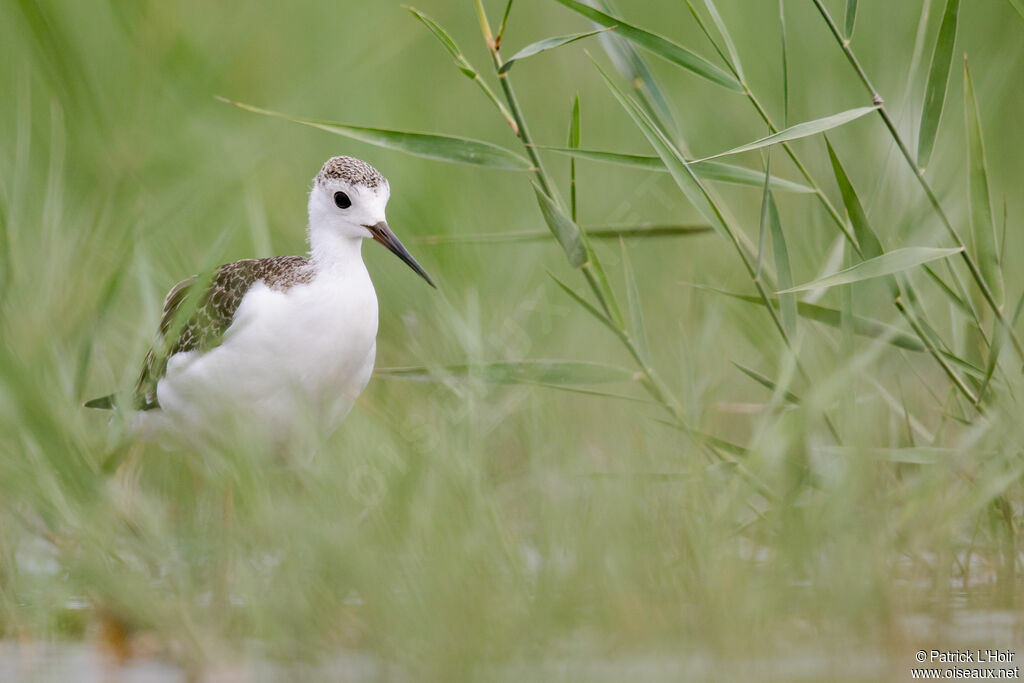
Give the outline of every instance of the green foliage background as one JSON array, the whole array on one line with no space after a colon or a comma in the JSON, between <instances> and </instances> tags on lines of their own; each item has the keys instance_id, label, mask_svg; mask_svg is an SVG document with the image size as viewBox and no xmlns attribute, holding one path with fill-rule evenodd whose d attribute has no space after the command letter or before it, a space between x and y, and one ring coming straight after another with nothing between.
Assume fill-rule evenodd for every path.
<instances>
[{"instance_id":1,"label":"green foliage background","mask_svg":"<svg viewBox=\"0 0 1024 683\"><path fill-rule=\"evenodd\" d=\"M156 634L162 652L191 671L238 657L290 661L357 651L419 678L510 677L545 666L549 677L633 671L642 657L667 679L694 653L727 651L756 657L811 640L830 651L887 644L900 667L916 648L910 616L948 623L954 606L1013 611L1021 503L1021 359L996 340L998 327L959 261L932 265L946 284L967 290L959 305L919 268L906 271L928 320L975 392L981 384L968 370L999 361L982 413L963 400L933 358L801 318L789 353L764 308L691 285L756 293L730 244L713 234L592 241L621 306L627 306L623 253L632 264L653 367L678 400L678 416L691 429L746 448L741 456L678 429L637 380L583 388L636 400L453 376L444 365L528 359L585 360L639 370L619 340L555 285L548 272L591 296L554 241L467 243L466 238L546 229L527 172L489 170L416 158L229 106L218 95L297 116L477 138L523 153L511 129L424 27L399 5L385 2L0 2L0 626L6 635L49 639L89 637L101 616L137 634ZM115 477L105 466L123 425L80 407L82 399L130 386L155 329L162 295L173 283L202 268L238 258L304 252L305 194L324 159L337 153L366 158L391 180L390 224L440 285L435 293L381 248L364 250L381 305L378 367L426 366L428 382L377 377L344 425L310 461L282 462L254 455L253 443L215 455L132 449ZM970 55L1000 251L1007 317L1021 296L1022 139L1024 18L1010 1L976 0L962 6L945 104L925 177L972 252L961 54ZM752 90L779 125L813 119L872 103L813 3L786 0L788 103L784 102L778 3L722 0L718 4ZM583 147L653 154L586 54L615 73L596 38L524 59L509 72L536 143L564 147L574 94L580 94ZM954 246L878 115L868 115L828 134L885 249ZM908 144L916 144L931 53L945 3L861 1L851 45ZM668 174L577 161L581 226L704 223ZM768 132L747 99L642 52L669 97L687 158L707 156L762 137ZM857 262L832 260L839 231L812 194L774 193L795 284ZM501 55L543 38L593 29L557 1L520 0L512 7ZM684 2L621 2L619 15L722 64ZM424 0L418 7L442 24L497 93L498 87L472 4ZM890 323L908 333L883 279L828 290L817 303ZM708 182L737 229L759 243L762 189ZM838 210L843 207L824 142L819 134L792 144ZM543 153L560 195L568 198L569 158ZM803 183L789 159L775 147L771 173ZM760 152L725 160L763 170ZM755 370L779 390L753 382L736 364ZM845 2L824 3L842 26ZM486 2L493 23L505 4ZM979 310L981 332L964 311Z\"/></svg>"}]
</instances>

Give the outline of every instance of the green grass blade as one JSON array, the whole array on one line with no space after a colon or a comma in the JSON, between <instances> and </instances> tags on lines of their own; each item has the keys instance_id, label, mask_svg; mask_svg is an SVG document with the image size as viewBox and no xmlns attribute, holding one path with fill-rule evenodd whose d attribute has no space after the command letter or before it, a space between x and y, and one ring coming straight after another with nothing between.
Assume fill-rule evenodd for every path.
<instances>
[{"instance_id":1,"label":"green grass blade","mask_svg":"<svg viewBox=\"0 0 1024 683\"><path fill-rule=\"evenodd\" d=\"M696 175L703 180L716 181L749 186L762 186L765 180L765 173L744 167L713 161L708 161L690 164ZM769 187L773 190L807 194L815 192L812 187L788 180L772 175L768 175Z\"/></svg>"},{"instance_id":2,"label":"green grass blade","mask_svg":"<svg viewBox=\"0 0 1024 683\"><path fill-rule=\"evenodd\" d=\"M653 147L675 181L686 197L717 232L723 237L740 246L737 238L726 224L722 216L705 192L692 169L677 149L636 104L623 93L619 89L603 70L598 67L612 93L629 114ZM745 258L749 258L749 246L747 251L740 250Z\"/></svg>"},{"instance_id":3,"label":"green grass blade","mask_svg":"<svg viewBox=\"0 0 1024 683\"><path fill-rule=\"evenodd\" d=\"M577 149L536 145L536 148L582 159L658 172L669 172L664 162L658 156L626 154L589 149ZM744 167L715 161L690 162L691 168L697 176L704 180L724 182L761 188L765 181L765 173ZM813 193L814 189L806 185L774 176L769 176L772 190L799 193Z\"/></svg>"},{"instance_id":4,"label":"green grass blade","mask_svg":"<svg viewBox=\"0 0 1024 683\"><path fill-rule=\"evenodd\" d=\"M580 110L579 93L574 96L567 147L571 149L577 149L581 143L581 131ZM578 222L577 190L576 179L576 159L574 157L570 159L570 216L574 222Z\"/></svg>"},{"instance_id":5,"label":"green grass blade","mask_svg":"<svg viewBox=\"0 0 1024 683\"><path fill-rule=\"evenodd\" d=\"M513 2L513 0L508 0L495 39L497 47L500 47L500 43L507 27L508 20Z\"/></svg>"},{"instance_id":6,"label":"green grass blade","mask_svg":"<svg viewBox=\"0 0 1024 683\"><path fill-rule=\"evenodd\" d=\"M870 318L855 315L849 318L855 334L870 338L884 338L893 345L908 350L920 352L927 350L918 338L886 323ZM842 312L838 309L801 301L797 301L797 312L799 316L838 329L842 326ZM692 286L742 301L763 306L763 302L760 296L740 294L703 285L692 285ZM770 303L778 310L780 306L778 298L771 298Z\"/></svg>"},{"instance_id":7,"label":"green grass blade","mask_svg":"<svg viewBox=\"0 0 1024 683\"><path fill-rule=\"evenodd\" d=\"M631 396L623 394L593 389L586 389L571 385L561 384L554 384L543 382L535 382L522 380L518 383L551 389L569 393L624 401L654 406L661 405L652 399Z\"/></svg>"},{"instance_id":8,"label":"green grass blade","mask_svg":"<svg viewBox=\"0 0 1024 683\"><path fill-rule=\"evenodd\" d=\"M861 256L865 258L872 258L881 255L884 251L878 238L868 221L866 213L850 180L827 136L825 136L826 145L835 177L840 190L843 202L852 225Z\"/></svg>"},{"instance_id":9,"label":"green grass blade","mask_svg":"<svg viewBox=\"0 0 1024 683\"><path fill-rule=\"evenodd\" d=\"M620 238L678 237L683 236L703 235L713 231L710 225L702 224L669 224L663 225L654 224L650 225L598 227L585 229L587 236L601 239Z\"/></svg>"},{"instance_id":10,"label":"green grass blade","mask_svg":"<svg viewBox=\"0 0 1024 683\"><path fill-rule=\"evenodd\" d=\"M992 381L995 371L998 366L998 360L1003 347L1006 334L1004 327L998 327L994 330L988 358L986 364L985 373L977 393L980 402L983 399Z\"/></svg>"},{"instance_id":11,"label":"green grass blade","mask_svg":"<svg viewBox=\"0 0 1024 683\"><path fill-rule=\"evenodd\" d=\"M654 418L654 421L676 430L682 431L692 437L698 442L720 449L730 455L743 458L749 456L750 452L748 448L734 444L700 431L689 428L681 424L659 418Z\"/></svg>"},{"instance_id":12,"label":"green grass blade","mask_svg":"<svg viewBox=\"0 0 1024 683\"><path fill-rule=\"evenodd\" d=\"M998 366L998 361L1001 351L1004 347L1006 332L1005 327L999 327L994 330L988 359L986 365L985 374L978 392L979 401L983 398L988 388L992 381L995 371ZM1019 297L1010 322L1015 326L1019 320L1021 314L1024 309L1024 291Z\"/></svg>"},{"instance_id":13,"label":"green grass blade","mask_svg":"<svg viewBox=\"0 0 1024 683\"><path fill-rule=\"evenodd\" d=\"M506 73L518 61L545 51L551 50L594 35L613 29L615 27L608 27L597 30L549 38L528 45L518 51L506 60L499 70L501 74Z\"/></svg>"},{"instance_id":14,"label":"green grass blade","mask_svg":"<svg viewBox=\"0 0 1024 683\"><path fill-rule=\"evenodd\" d=\"M598 40L615 67L626 82L630 83L649 115L675 139L678 135L678 126L669 99L644 58L629 40L612 32L599 35ZM589 4L607 13L613 11L605 0L589 0Z\"/></svg>"},{"instance_id":15,"label":"green grass blade","mask_svg":"<svg viewBox=\"0 0 1024 683\"><path fill-rule=\"evenodd\" d=\"M738 52L725 24L721 17L713 0L704 0L704 3L715 25L723 39L733 67L738 75L741 82L746 81L738 54Z\"/></svg>"},{"instance_id":16,"label":"green grass blade","mask_svg":"<svg viewBox=\"0 0 1024 683\"><path fill-rule=\"evenodd\" d=\"M854 295L852 287L844 287L838 292L839 306L841 316L840 333L841 331L840 352L843 356L851 356L856 352L852 337L855 333L853 324L854 308ZM862 259L851 250L843 249L843 263L846 268ZM848 415L853 409L852 396L846 396L843 400L844 405L841 410Z\"/></svg>"},{"instance_id":17,"label":"green grass blade","mask_svg":"<svg viewBox=\"0 0 1024 683\"><path fill-rule=\"evenodd\" d=\"M506 106L497 96L475 68L470 63L447 31L428 15L412 7L404 6L407 10L430 30L452 57L457 68L467 77L476 82L484 94L496 107L516 134L518 136L518 125Z\"/></svg>"},{"instance_id":18,"label":"green grass blade","mask_svg":"<svg viewBox=\"0 0 1024 683\"><path fill-rule=\"evenodd\" d=\"M610 318L587 301L580 295L576 293L573 289L549 272L549 275L561 289L599 321L617 335L622 335L621 329L617 328Z\"/></svg>"},{"instance_id":19,"label":"green grass blade","mask_svg":"<svg viewBox=\"0 0 1024 683\"><path fill-rule=\"evenodd\" d=\"M787 37L784 4L784 0L779 0L780 37L781 41L781 57L783 100L783 126L788 126L789 98L789 76L787 50Z\"/></svg>"},{"instance_id":20,"label":"green grass blade","mask_svg":"<svg viewBox=\"0 0 1024 683\"><path fill-rule=\"evenodd\" d=\"M953 51L957 32L959 0L947 0L933 53L927 82L919 132L917 162L919 167L926 168L932 152L943 108L951 67Z\"/></svg>"},{"instance_id":21,"label":"green grass blade","mask_svg":"<svg viewBox=\"0 0 1024 683\"><path fill-rule=\"evenodd\" d=\"M590 362L554 360L523 360L519 361L504 361L475 364L457 364L433 368L425 366L378 368L373 372L376 377L422 381L432 381L444 377L478 378L489 383L499 384L540 383L553 385L578 384L597 384L628 381L633 378L633 371L625 368Z\"/></svg>"},{"instance_id":22,"label":"green grass blade","mask_svg":"<svg viewBox=\"0 0 1024 683\"><path fill-rule=\"evenodd\" d=\"M964 64L964 101L966 124L969 186L970 222L979 269L988 284L997 303L1002 304L1004 296L1003 277L999 262L995 223L992 212L984 145L979 111L972 80L965 55Z\"/></svg>"},{"instance_id":23,"label":"green grass blade","mask_svg":"<svg viewBox=\"0 0 1024 683\"><path fill-rule=\"evenodd\" d=\"M248 111L278 118L316 128L370 144L433 160L508 170L532 171L532 164L525 158L507 149L487 142L454 136L358 126L328 121L307 119L265 109L219 97L222 101Z\"/></svg>"},{"instance_id":24,"label":"green grass blade","mask_svg":"<svg viewBox=\"0 0 1024 683\"><path fill-rule=\"evenodd\" d=\"M729 68L738 79L739 75L734 66L730 57L711 33L700 14L693 5L691 0L685 0L691 14L704 35L712 45L719 57Z\"/></svg>"},{"instance_id":25,"label":"green grass blade","mask_svg":"<svg viewBox=\"0 0 1024 683\"><path fill-rule=\"evenodd\" d=\"M587 250L578 225L565 214L555 201L545 194L537 184L533 183L537 201L543 216L551 231L562 247L571 265L575 268L582 267L587 261Z\"/></svg>"},{"instance_id":26,"label":"green grass blade","mask_svg":"<svg viewBox=\"0 0 1024 683\"><path fill-rule=\"evenodd\" d=\"M428 15L413 7L402 5L407 10L430 30L450 54L457 61L463 57L462 52L448 32L433 19Z\"/></svg>"},{"instance_id":27,"label":"green grass blade","mask_svg":"<svg viewBox=\"0 0 1024 683\"><path fill-rule=\"evenodd\" d=\"M1003 254L1005 254L1005 248L1007 232L1008 209L1006 196L1004 194L1002 205L1003 209L1002 214L1002 227L999 238L998 256L1001 264L1003 261Z\"/></svg>"},{"instance_id":28,"label":"green grass blade","mask_svg":"<svg viewBox=\"0 0 1024 683\"><path fill-rule=\"evenodd\" d=\"M732 360L732 364L738 369L756 382L774 392L778 391L778 385L769 378L754 370ZM801 402L800 398L788 390L781 392L786 401L797 406Z\"/></svg>"},{"instance_id":29,"label":"green grass blade","mask_svg":"<svg viewBox=\"0 0 1024 683\"><path fill-rule=\"evenodd\" d=\"M817 448L822 453L836 458L861 460L866 456L871 459L886 462L908 464L927 465L954 460L960 454L956 449L950 448L919 446L897 447L829 446Z\"/></svg>"},{"instance_id":30,"label":"green grass blade","mask_svg":"<svg viewBox=\"0 0 1024 683\"><path fill-rule=\"evenodd\" d=\"M821 118L796 124L776 133L744 145L696 160L690 163L698 163L722 157L767 147L771 145L794 140L825 132L843 125L878 110L878 106L868 106L849 110Z\"/></svg>"},{"instance_id":31,"label":"green grass blade","mask_svg":"<svg viewBox=\"0 0 1024 683\"><path fill-rule=\"evenodd\" d=\"M718 208L678 149L635 102L624 94L598 65L598 70L615 97L626 110L662 160L682 192L714 229L733 244L749 273L753 276L752 257L752 248L744 233L737 233L729 226Z\"/></svg>"},{"instance_id":32,"label":"green grass blade","mask_svg":"<svg viewBox=\"0 0 1024 683\"><path fill-rule=\"evenodd\" d=\"M9 205L3 187L0 185L0 310L3 310L3 306L6 295L10 290L9 285L11 277L11 236L9 216Z\"/></svg>"},{"instance_id":33,"label":"green grass blade","mask_svg":"<svg viewBox=\"0 0 1024 683\"><path fill-rule=\"evenodd\" d=\"M767 191L768 226L772 241L772 247L775 266L777 283L780 288L789 288L793 283L788 251L777 208L770 191ZM779 299L782 321L788 335L792 336L795 332L797 321L797 301L794 294L780 294Z\"/></svg>"},{"instance_id":34,"label":"green grass blade","mask_svg":"<svg viewBox=\"0 0 1024 683\"><path fill-rule=\"evenodd\" d=\"M928 348L949 378L972 404L977 405L978 400L974 393L954 371L950 364L956 365L976 379L981 380L984 375L984 371L948 350L948 347L933 327L919 316L917 312L908 307L901 301L897 299L897 308L905 314L905 318Z\"/></svg>"},{"instance_id":35,"label":"green grass blade","mask_svg":"<svg viewBox=\"0 0 1024 683\"><path fill-rule=\"evenodd\" d=\"M645 323L638 289L635 276L624 241L620 242L627 295L627 302L632 332L640 356L644 363L649 363L649 349Z\"/></svg>"},{"instance_id":36,"label":"green grass blade","mask_svg":"<svg viewBox=\"0 0 1024 683\"><path fill-rule=\"evenodd\" d=\"M892 251L857 264L832 275L776 292L779 294L844 285L905 271L926 263L961 253L963 248L909 247Z\"/></svg>"},{"instance_id":37,"label":"green grass blade","mask_svg":"<svg viewBox=\"0 0 1024 683\"><path fill-rule=\"evenodd\" d=\"M635 44L703 78L736 92L742 92L743 88L733 76L687 49L661 36L632 25L620 19L575 0L554 0L601 26L612 28L615 33L629 40Z\"/></svg>"},{"instance_id":38,"label":"green grass blade","mask_svg":"<svg viewBox=\"0 0 1024 683\"><path fill-rule=\"evenodd\" d=\"M588 238L601 239L620 239L700 236L714 231L709 225L697 224L649 224L645 225L603 226L579 228L585 232ZM538 230L464 235L431 235L410 239L415 242L432 245L449 244L481 244L535 242L550 239L551 235L550 230Z\"/></svg>"},{"instance_id":39,"label":"green grass blade","mask_svg":"<svg viewBox=\"0 0 1024 683\"><path fill-rule=\"evenodd\" d=\"M845 17L844 27L845 35L847 40L851 39L853 35L855 24L858 4L858 0L846 0Z\"/></svg>"},{"instance_id":40,"label":"green grass blade","mask_svg":"<svg viewBox=\"0 0 1024 683\"><path fill-rule=\"evenodd\" d=\"M763 267L768 230L769 215L768 200L769 196L768 179L770 175L770 166L771 158L769 153L765 166L765 181L763 184L761 208L760 207L759 233L756 266L755 271L755 279L760 278Z\"/></svg>"},{"instance_id":41,"label":"green grass blade","mask_svg":"<svg viewBox=\"0 0 1024 683\"><path fill-rule=\"evenodd\" d=\"M587 262L583 269L588 282L612 321L621 329L625 329L626 323L602 264L584 235L584 245L587 251Z\"/></svg>"},{"instance_id":42,"label":"green grass blade","mask_svg":"<svg viewBox=\"0 0 1024 683\"><path fill-rule=\"evenodd\" d=\"M667 172L667 169L659 157L650 155L642 155L628 154L581 148L535 145L538 149L549 151L575 158L612 164L652 171Z\"/></svg>"},{"instance_id":43,"label":"green grass blade","mask_svg":"<svg viewBox=\"0 0 1024 683\"><path fill-rule=\"evenodd\" d=\"M1007 0L1013 8L1020 16L1023 21L1024 19L1024 0Z\"/></svg>"},{"instance_id":44,"label":"green grass blade","mask_svg":"<svg viewBox=\"0 0 1024 683\"><path fill-rule=\"evenodd\" d=\"M929 266L925 265L922 269L929 277L940 289L947 299L963 313L971 317L976 324L978 320L977 316L972 310L963 296L955 291Z\"/></svg>"}]
</instances>

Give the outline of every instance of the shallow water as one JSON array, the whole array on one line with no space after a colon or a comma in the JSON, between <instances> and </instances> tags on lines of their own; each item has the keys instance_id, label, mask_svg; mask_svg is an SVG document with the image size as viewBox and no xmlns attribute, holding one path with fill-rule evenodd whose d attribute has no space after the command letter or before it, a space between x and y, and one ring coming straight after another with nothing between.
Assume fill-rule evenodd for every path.
<instances>
[{"instance_id":1,"label":"shallow water","mask_svg":"<svg viewBox=\"0 0 1024 683\"><path fill-rule=\"evenodd\" d=\"M559 657L496 667L481 674L482 679L502 681L542 680L547 681L711 681L734 680L769 681L913 681L912 668L939 668L941 679L949 679L948 669L990 668L1007 670L1002 675L1010 679L1020 678L1024 650L1024 610L973 609L964 598L943 618L919 613L899 619L898 637L874 650L861 646L846 647L836 633L779 646L774 652L751 657L714 655L704 650L633 654L624 653L612 656L581 643L563 650ZM192 679L180 667L155 657L134 658L118 664L89 643L27 643L0 641L0 681L16 683L59 682L179 683L191 680L219 683L242 681L317 680L373 681L421 679L368 653L343 652L327 661L307 666L289 666L257 659L211 667ZM917 652L924 650L929 658L931 650L969 652L996 650L1011 660L1005 662L948 664L916 661Z\"/></svg>"}]
</instances>

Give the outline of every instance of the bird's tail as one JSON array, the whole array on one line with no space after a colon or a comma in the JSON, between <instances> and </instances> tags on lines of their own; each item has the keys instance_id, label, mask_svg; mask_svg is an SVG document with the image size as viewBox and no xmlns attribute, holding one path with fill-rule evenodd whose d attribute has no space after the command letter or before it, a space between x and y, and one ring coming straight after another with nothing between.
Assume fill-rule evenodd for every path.
<instances>
[{"instance_id":1,"label":"bird's tail","mask_svg":"<svg viewBox=\"0 0 1024 683\"><path fill-rule=\"evenodd\" d=\"M137 396L132 398L114 393L105 396L92 399L83 403L84 407L96 409L111 410L121 407L143 412L161 408L155 397L144 397Z\"/></svg>"},{"instance_id":2,"label":"bird's tail","mask_svg":"<svg viewBox=\"0 0 1024 683\"><path fill-rule=\"evenodd\" d=\"M92 399L84 403L84 407L96 409L111 410L115 407L116 394L111 394L101 397Z\"/></svg>"}]
</instances>

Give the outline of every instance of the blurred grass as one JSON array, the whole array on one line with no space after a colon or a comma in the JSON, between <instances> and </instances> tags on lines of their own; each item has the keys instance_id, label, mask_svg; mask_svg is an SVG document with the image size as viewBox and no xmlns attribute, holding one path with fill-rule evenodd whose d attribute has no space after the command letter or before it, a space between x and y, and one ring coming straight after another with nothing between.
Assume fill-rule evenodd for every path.
<instances>
[{"instance_id":1,"label":"blurred grass","mask_svg":"<svg viewBox=\"0 0 1024 683\"><path fill-rule=\"evenodd\" d=\"M93 638L99 623L115 621L132 634L155 634L161 652L190 670L240 656L307 660L343 651L363 651L426 679L455 680L537 663L718 652L753 654L812 639L824 648L885 646L906 660L909 615L947 616L955 604L1015 611L1021 495L1020 369L961 265L932 264L951 289L966 288L959 305L920 270L899 275L907 314L976 392L990 361L994 378L981 414L956 395L947 376L929 355L853 334L853 317L830 328L801 317L787 347L762 308L683 283L754 293L732 247L714 234L592 242L630 324L647 330L644 354L676 397L691 435L663 424L657 406L527 385L501 386L439 373L436 383L375 378L355 411L313 460L282 464L244 441L232 452L199 454L128 448L116 478L101 470L120 429L80 400L131 385L155 327L162 295L173 283L213 262L304 250L305 192L324 158L341 152L369 160L392 181L389 222L441 285L434 293L381 249L364 250L382 305L377 365L433 368L501 360L562 359L634 367L618 341L560 290L546 271L584 291L555 241L458 243L545 228L526 174L437 163L239 110L214 100L218 95L314 119L470 137L524 153L509 126L429 32L396 3L256 3L240 8L191 1L82 3L5 0L0 10L0 453L0 619L5 637L26 639ZM989 192L1009 315L1020 294L1021 139L1023 24L1007 2L961 5L954 55L968 52ZM776 121L793 125L871 103L813 6L786 2L788 96L783 95L778 5L721 0L713 4L743 66L742 77ZM580 92L581 147L642 155L653 151L583 53L585 47L610 74L602 36L523 59L509 72L536 145L563 146L573 93ZM870 115L828 133L883 248L950 247L941 224L877 116ZM907 82L922 3L857 2L854 49L906 140L918 140L927 73ZM580 225L701 224L669 174L577 160L575 168ZM766 126L746 99L644 52L669 101L687 158L701 158L766 136ZM962 236L971 235L962 69L952 68L926 177ZM794 283L818 279L839 232L813 195L774 192ZM683 3L639 2L611 9L637 27L654 29L728 71ZM501 53L593 26L555 2L518 0L510 15ZM466 57L499 93L471 6L423 0L417 4L451 33ZM819 305L909 329L881 281L822 292ZM763 189L707 182L733 225L757 244ZM791 143L834 206L844 207L824 142L817 136ZM701 433L749 448L741 466L778 496L771 500ZM569 158L540 151L560 194L568 197ZM770 173L804 183L790 159L774 149ZM923 54L931 53L944 4L932 1ZM634 381L600 390L644 398ZM728 159L764 173L757 152ZM827 7L840 23L849 3L831 1ZM752 381L734 362L771 381L775 389ZM493 20L506 4L487 2Z\"/></svg>"}]
</instances>

